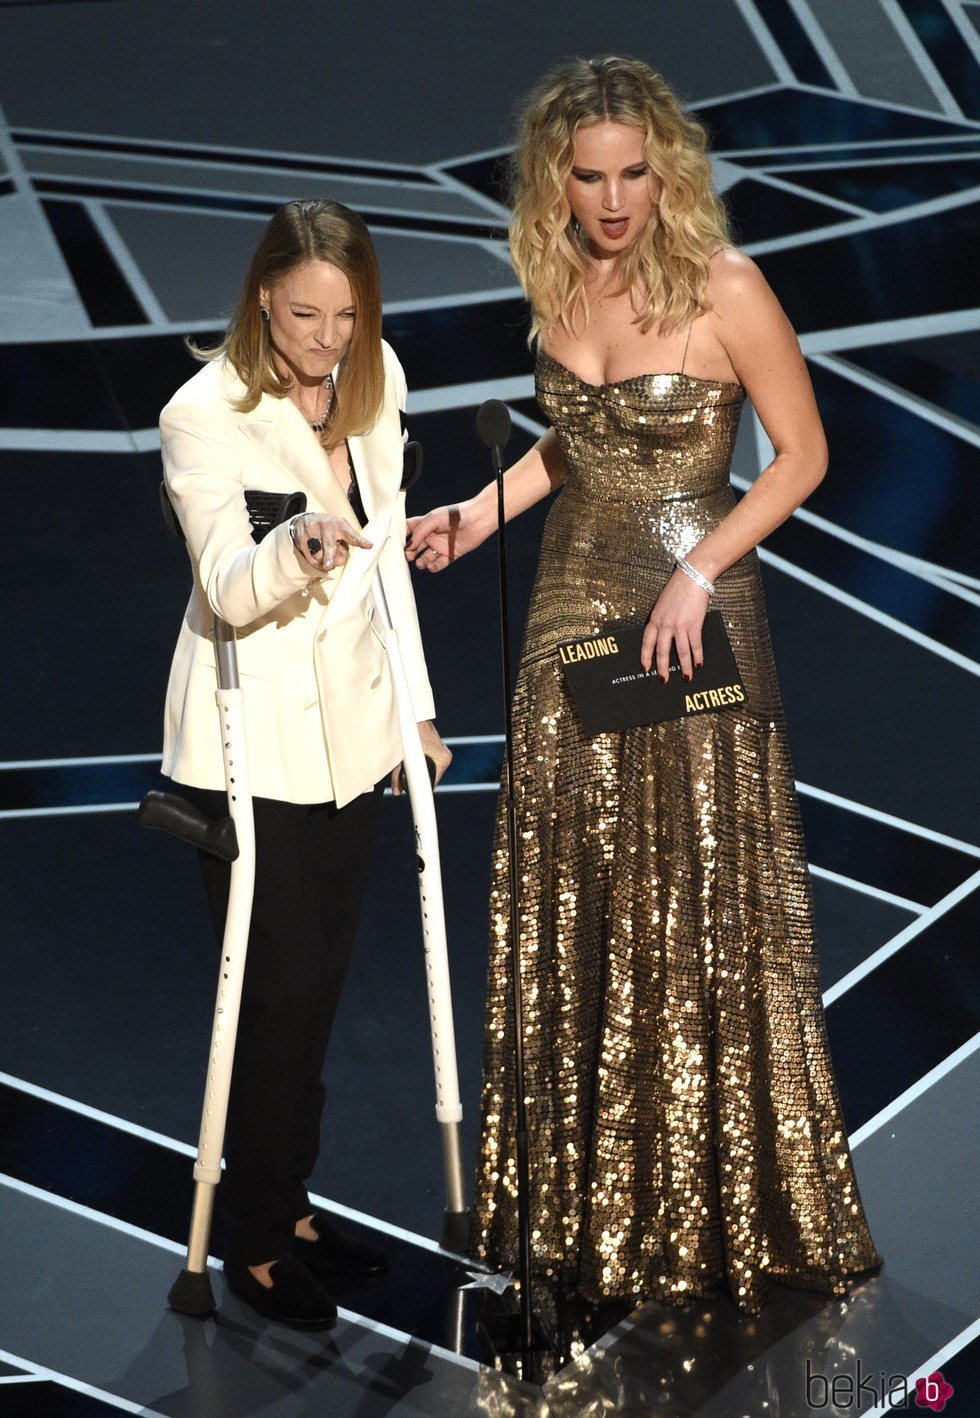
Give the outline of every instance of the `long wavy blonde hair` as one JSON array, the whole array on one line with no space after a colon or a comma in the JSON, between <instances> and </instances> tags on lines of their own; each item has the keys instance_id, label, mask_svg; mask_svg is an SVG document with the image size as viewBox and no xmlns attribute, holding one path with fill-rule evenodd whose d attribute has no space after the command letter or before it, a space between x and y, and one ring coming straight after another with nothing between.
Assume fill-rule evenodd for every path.
<instances>
[{"instance_id":1,"label":"long wavy blonde hair","mask_svg":"<svg viewBox=\"0 0 980 1418\"><path fill-rule=\"evenodd\" d=\"M644 133L644 158L662 190L647 225L619 259L620 289L634 292L642 333L656 325L664 335L683 327L709 308L706 296L709 257L731 241L724 208L712 189L705 130L682 112L678 100L663 78L640 60L613 56L565 61L548 73L531 92L524 106L512 174L513 213L510 226L511 259L533 310L531 339L557 324L578 335L589 317L585 285L590 256L587 238L573 218L565 187L573 167L573 141L578 128L609 120L638 128Z\"/></svg>"},{"instance_id":2,"label":"long wavy blonde hair","mask_svg":"<svg viewBox=\"0 0 980 1418\"><path fill-rule=\"evenodd\" d=\"M253 410L264 393L281 399L290 392L291 379L278 373L268 333L268 322L260 317L260 290L275 285L296 268L312 260L322 260L344 272L350 282L355 312L352 340L335 374L337 391L334 412L320 441L333 448L349 436L366 433L376 422L383 404L385 376L381 340L381 288L378 264L368 229L360 215L338 202L323 198L292 201L277 210L265 229L246 272L238 307L219 346L203 350L189 342L190 351L203 360L228 359L247 389L235 406L241 413Z\"/></svg>"}]
</instances>

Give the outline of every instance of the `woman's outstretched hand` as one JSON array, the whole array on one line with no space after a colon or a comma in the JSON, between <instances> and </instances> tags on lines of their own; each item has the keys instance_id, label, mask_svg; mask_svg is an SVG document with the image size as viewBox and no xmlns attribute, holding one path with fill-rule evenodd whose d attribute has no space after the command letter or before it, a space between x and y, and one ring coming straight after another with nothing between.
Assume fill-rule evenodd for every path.
<instances>
[{"instance_id":1,"label":"woman's outstretched hand","mask_svg":"<svg viewBox=\"0 0 980 1418\"><path fill-rule=\"evenodd\" d=\"M681 570L676 568L657 600L647 622L641 645L641 663L645 672L655 666L660 679L666 683L669 677L669 658L672 644L676 646L679 664L685 679L690 679L694 669L703 663L702 627L710 602L710 596Z\"/></svg>"},{"instance_id":2,"label":"woman's outstretched hand","mask_svg":"<svg viewBox=\"0 0 980 1418\"><path fill-rule=\"evenodd\" d=\"M300 556L313 568L320 571L328 571L344 565L348 560L351 547L370 548L373 544L364 538L359 531L344 519L320 513L303 513L292 522L291 531L293 544Z\"/></svg>"},{"instance_id":3,"label":"woman's outstretched hand","mask_svg":"<svg viewBox=\"0 0 980 1418\"><path fill-rule=\"evenodd\" d=\"M439 507L424 515L409 518L407 522L409 533L405 551L407 559L421 569L434 572L442 570L463 555L481 544L495 527L483 529L479 524L471 501Z\"/></svg>"}]
</instances>

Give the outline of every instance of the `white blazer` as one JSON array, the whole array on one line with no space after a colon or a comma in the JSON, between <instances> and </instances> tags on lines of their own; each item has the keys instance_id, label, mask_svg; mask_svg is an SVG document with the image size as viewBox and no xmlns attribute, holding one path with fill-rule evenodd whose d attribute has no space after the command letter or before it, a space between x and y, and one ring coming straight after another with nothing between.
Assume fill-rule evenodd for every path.
<instances>
[{"instance_id":1,"label":"white blazer","mask_svg":"<svg viewBox=\"0 0 980 1418\"><path fill-rule=\"evenodd\" d=\"M402 758L395 694L370 583L379 567L407 673L416 721L435 717L404 546L403 442L400 414L405 402L405 376L393 351L384 344L385 390L382 412L371 432L348 441L368 522L363 532L373 549L351 549L348 563L327 573L312 570L293 547L284 524L254 544L243 494L245 490L305 491L308 509L354 520L351 506L318 440L292 400L264 395L251 413L239 413L231 406L243 393L243 384L226 360L207 364L179 389L162 412L160 423L166 484L187 542L195 579L172 664L166 700L163 772L178 782L223 791L225 784L217 706L213 613L236 627L252 793L295 803L335 801L340 807L381 780Z\"/></svg>"}]
</instances>

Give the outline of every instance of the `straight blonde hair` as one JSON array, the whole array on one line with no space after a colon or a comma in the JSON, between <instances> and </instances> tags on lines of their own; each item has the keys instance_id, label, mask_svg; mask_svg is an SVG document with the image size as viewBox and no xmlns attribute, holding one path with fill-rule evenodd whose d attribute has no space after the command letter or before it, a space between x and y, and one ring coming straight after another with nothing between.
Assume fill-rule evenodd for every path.
<instances>
[{"instance_id":1,"label":"straight blonde hair","mask_svg":"<svg viewBox=\"0 0 980 1418\"><path fill-rule=\"evenodd\" d=\"M686 114L664 79L640 60L611 56L587 60L573 59L557 66L532 90L524 106L512 174L513 213L510 228L511 259L533 311L531 339L559 324L572 335L580 334L590 314L585 285L590 259L588 241L573 217L565 188L573 167L573 142L578 128L609 121L636 127L644 134L644 157L662 190L647 225L619 259L620 289L632 292L639 303L640 329L644 333L656 324L663 335L685 326L709 308L706 293L709 257L731 241L724 207L712 189L705 130Z\"/></svg>"},{"instance_id":2,"label":"straight blonde hair","mask_svg":"<svg viewBox=\"0 0 980 1418\"><path fill-rule=\"evenodd\" d=\"M234 405L239 412L251 412L265 393L281 399L289 394L292 380L277 373L267 323L260 314L260 290L277 284L296 268L310 261L324 261L344 272L350 283L356 315L351 342L335 374L337 391L333 414L320 438L327 448L336 447L348 437L365 433L376 423L383 405L385 376L381 340L381 282L376 256L367 226L357 213L337 202L325 198L292 201L278 209L266 227L248 266L238 307L219 346L204 350L188 342L193 355L203 360L227 359L246 387L243 397Z\"/></svg>"}]
</instances>

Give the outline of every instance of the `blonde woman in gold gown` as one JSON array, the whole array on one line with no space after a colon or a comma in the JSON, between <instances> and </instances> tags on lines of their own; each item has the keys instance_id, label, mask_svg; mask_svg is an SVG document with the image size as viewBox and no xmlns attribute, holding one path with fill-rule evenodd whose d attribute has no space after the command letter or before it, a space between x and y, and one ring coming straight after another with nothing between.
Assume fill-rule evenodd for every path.
<instances>
[{"instance_id":1,"label":"blonde woman in gold gown","mask_svg":"<svg viewBox=\"0 0 980 1418\"><path fill-rule=\"evenodd\" d=\"M514 700L514 717L533 1269L591 1301L634 1296L676 1301L727 1291L743 1310L759 1309L773 1280L833 1295L879 1265L856 1186L827 1045L817 970L807 865L755 549L822 481L828 456L798 339L758 268L730 244L723 210L712 192L703 129L683 114L667 84L640 61L609 58L561 64L529 96L517 156L511 254L533 311L537 396L551 428L504 476L508 520L561 486L546 523ZM600 632L610 620L646 621L641 660L665 678L672 646L686 678L701 662L701 625L712 603L724 617L747 692L746 704L587 739L563 684L556 644ZM514 1268L518 1249L506 841L501 813L496 832L481 1144L475 1209L479 1255ZM439 572L496 530L494 485L466 502L414 519L407 555L421 568ZM727 480L738 420L748 394L776 453L740 502Z\"/></svg>"}]
</instances>

